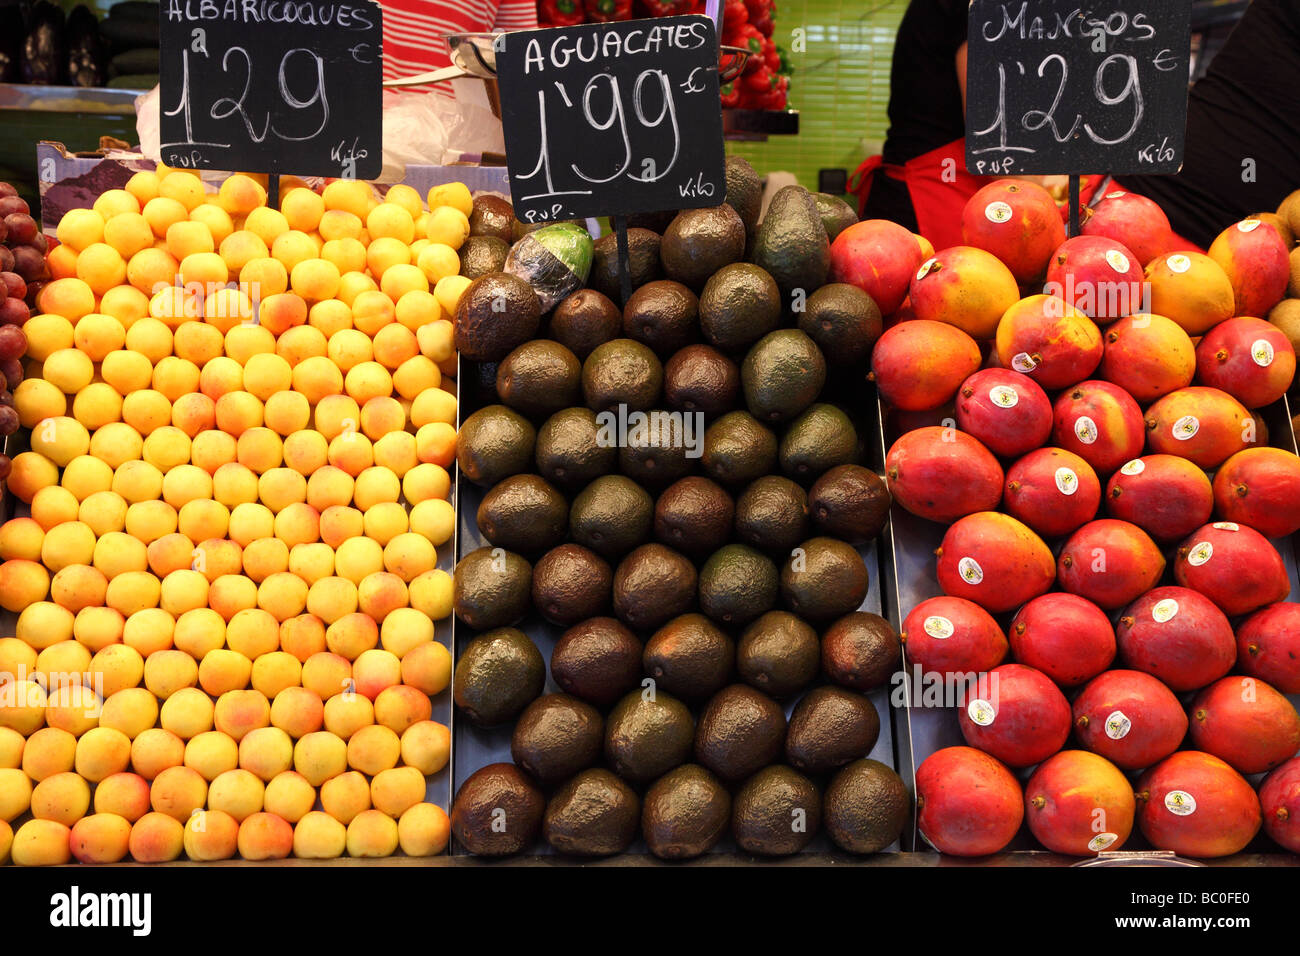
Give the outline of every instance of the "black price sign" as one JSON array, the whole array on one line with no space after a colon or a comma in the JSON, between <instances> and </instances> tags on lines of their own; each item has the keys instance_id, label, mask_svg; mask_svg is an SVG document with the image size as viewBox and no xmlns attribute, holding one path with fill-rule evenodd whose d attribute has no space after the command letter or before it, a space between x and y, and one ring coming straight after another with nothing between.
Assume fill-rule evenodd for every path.
<instances>
[{"instance_id":1,"label":"black price sign","mask_svg":"<svg viewBox=\"0 0 1300 956\"><path fill-rule=\"evenodd\" d=\"M161 159L171 166L372 179L382 168L382 35L380 5L361 0L161 0L160 11Z\"/></svg>"},{"instance_id":2,"label":"black price sign","mask_svg":"<svg viewBox=\"0 0 1300 956\"><path fill-rule=\"evenodd\" d=\"M1186 0L1105 0L1090 4L1075 0L972 0L969 17L966 134L966 162L969 172L984 175L1031 173L1176 173L1182 166L1190 58L1189 5Z\"/></svg>"},{"instance_id":3,"label":"black price sign","mask_svg":"<svg viewBox=\"0 0 1300 956\"><path fill-rule=\"evenodd\" d=\"M719 205L725 198L724 156L718 78L718 49L714 24L705 16L681 16L509 33L498 38L496 56L511 191L516 215L526 223Z\"/></svg>"}]
</instances>

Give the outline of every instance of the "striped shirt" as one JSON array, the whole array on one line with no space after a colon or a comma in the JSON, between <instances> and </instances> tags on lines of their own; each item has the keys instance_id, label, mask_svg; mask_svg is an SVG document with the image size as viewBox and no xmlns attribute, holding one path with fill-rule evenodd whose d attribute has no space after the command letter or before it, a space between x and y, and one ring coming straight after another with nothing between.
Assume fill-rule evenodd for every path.
<instances>
[{"instance_id":1,"label":"striped shirt","mask_svg":"<svg viewBox=\"0 0 1300 956\"><path fill-rule=\"evenodd\" d=\"M448 66L450 62L445 36L452 33L476 33L537 28L536 0L383 0L384 79L394 79Z\"/></svg>"}]
</instances>

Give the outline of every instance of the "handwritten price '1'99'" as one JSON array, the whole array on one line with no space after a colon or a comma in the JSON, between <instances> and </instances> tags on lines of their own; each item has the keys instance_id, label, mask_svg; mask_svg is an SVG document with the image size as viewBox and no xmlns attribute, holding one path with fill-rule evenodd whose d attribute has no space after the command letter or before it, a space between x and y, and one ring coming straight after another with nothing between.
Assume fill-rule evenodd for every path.
<instances>
[{"instance_id":1,"label":"handwritten price '1'99'","mask_svg":"<svg viewBox=\"0 0 1300 956\"><path fill-rule=\"evenodd\" d=\"M658 69L646 69L639 74L628 91L613 74L602 73L590 78L575 102L564 83L558 81L537 91L539 147L536 163L531 170L518 176L519 180L537 180L545 188L521 199L532 200L573 195L590 195L593 190L582 186L608 184L622 177L640 183L653 183L666 177L676 164L681 144L673 86L666 73ZM577 161L556 168L548 128L549 109L579 110L592 132L620 138L622 148L621 160L609 175L582 168ZM656 130L666 134L657 141L663 146L656 151L660 156L646 156L638 162L634 153L632 132ZM528 221L560 217L564 204L556 202L551 210L539 213L531 209L524 214ZM629 106L637 127L629 124Z\"/></svg>"},{"instance_id":2,"label":"handwritten price '1'99'","mask_svg":"<svg viewBox=\"0 0 1300 956\"><path fill-rule=\"evenodd\" d=\"M247 103L253 81L253 61L247 50L239 46L231 46L220 58L221 71L242 85L237 99L225 95L215 100L207 112L207 118L218 121L236 117L242 122L247 136L253 143L263 143L270 134L285 142L302 142L314 139L329 125L330 107L326 93L324 58L308 48L289 49L281 58L277 74L277 86L280 99L291 110L290 117L297 117L300 111L311 111L310 124L319 114L319 122L307 132L299 134L277 128L272 119L272 109L265 112L259 127L249 114ZM229 148L231 143L195 141L194 125L195 87L192 81L190 51L185 49L182 53L182 71L180 96L176 106L165 111L165 116L183 116L185 131L185 143L164 143L169 164L192 168L204 162L202 147ZM314 75L314 87L305 99L290 90L288 74L293 60L309 58L308 72ZM201 50L202 56L207 57L206 50Z\"/></svg>"}]
</instances>

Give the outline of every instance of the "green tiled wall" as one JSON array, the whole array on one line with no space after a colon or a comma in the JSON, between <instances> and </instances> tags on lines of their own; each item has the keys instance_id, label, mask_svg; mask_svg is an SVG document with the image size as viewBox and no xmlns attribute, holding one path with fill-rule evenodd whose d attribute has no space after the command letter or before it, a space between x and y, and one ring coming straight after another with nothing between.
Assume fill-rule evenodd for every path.
<instances>
[{"instance_id":1,"label":"green tiled wall","mask_svg":"<svg viewBox=\"0 0 1300 956\"><path fill-rule=\"evenodd\" d=\"M777 0L776 41L790 52L795 29L803 29L806 51L789 53L795 70L791 83L790 106L800 111L800 133L796 136L772 136L765 142L729 142L728 150L749 160L761 175L777 169L794 173L805 188L816 189L819 168L845 168L850 174L865 157L879 152L888 126L889 73L894 37L909 0Z\"/></svg>"}]
</instances>

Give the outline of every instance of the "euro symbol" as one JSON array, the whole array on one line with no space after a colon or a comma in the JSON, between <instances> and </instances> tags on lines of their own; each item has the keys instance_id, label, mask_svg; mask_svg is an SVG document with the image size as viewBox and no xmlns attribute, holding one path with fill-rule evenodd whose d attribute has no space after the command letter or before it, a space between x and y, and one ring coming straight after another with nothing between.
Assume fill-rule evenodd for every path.
<instances>
[{"instance_id":1,"label":"euro symbol","mask_svg":"<svg viewBox=\"0 0 1300 956\"><path fill-rule=\"evenodd\" d=\"M695 75L701 69L697 66L684 82L679 84L685 93L703 92L706 88L702 85L697 85L695 79Z\"/></svg>"},{"instance_id":2,"label":"euro symbol","mask_svg":"<svg viewBox=\"0 0 1300 956\"><path fill-rule=\"evenodd\" d=\"M360 43L351 48L349 52L357 63L368 64L373 62L373 60L362 57L359 51L368 50L370 43Z\"/></svg>"}]
</instances>

